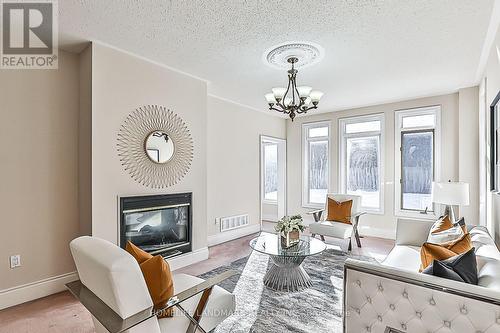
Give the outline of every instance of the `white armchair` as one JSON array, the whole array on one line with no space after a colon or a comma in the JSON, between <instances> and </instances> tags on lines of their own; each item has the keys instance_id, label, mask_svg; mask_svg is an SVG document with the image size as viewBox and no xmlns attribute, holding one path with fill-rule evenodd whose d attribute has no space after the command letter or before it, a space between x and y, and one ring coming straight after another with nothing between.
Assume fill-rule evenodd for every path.
<instances>
[{"instance_id":1,"label":"white armchair","mask_svg":"<svg viewBox=\"0 0 500 333\"><path fill-rule=\"evenodd\" d=\"M353 233L358 247L361 247L361 243L359 233L358 231L359 217L365 213L360 210L361 196L342 194L328 194L325 203L325 208L309 212L313 216L316 221L308 226L313 237L318 234L324 242L324 236L348 240L348 251L351 251L352 247L352 240ZM327 220L328 212L328 198L332 199L338 202L342 202L350 200L353 201L351 209L351 224Z\"/></svg>"},{"instance_id":2,"label":"white armchair","mask_svg":"<svg viewBox=\"0 0 500 333\"><path fill-rule=\"evenodd\" d=\"M233 312L235 308L235 298L232 294L214 284L230 276L232 272L227 272L221 276L210 279L205 281L199 278L184 274L173 274L174 288L177 295L170 299L165 308L176 306L181 311L181 315L177 312L173 317L158 319L152 309L153 304L140 268L137 262L129 253L117 246L107 241L92 237L84 236L73 240L69 245L76 265L80 280L67 284L69 289L91 313L97 333L148 333L207 332L213 329Z\"/></svg>"}]
</instances>

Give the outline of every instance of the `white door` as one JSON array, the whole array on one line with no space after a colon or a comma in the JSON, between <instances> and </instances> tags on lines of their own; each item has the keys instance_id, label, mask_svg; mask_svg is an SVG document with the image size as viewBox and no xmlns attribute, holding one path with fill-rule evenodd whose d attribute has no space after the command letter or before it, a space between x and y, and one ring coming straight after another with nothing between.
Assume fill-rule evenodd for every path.
<instances>
[{"instance_id":1,"label":"white door","mask_svg":"<svg viewBox=\"0 0 500 333\"><path fill-rule=\"evenodd\" d=\"M261 163L261 220L275 222L286 214L286 140L265 136L261 136L260 141Z\"/></svg>"}]
</instances>

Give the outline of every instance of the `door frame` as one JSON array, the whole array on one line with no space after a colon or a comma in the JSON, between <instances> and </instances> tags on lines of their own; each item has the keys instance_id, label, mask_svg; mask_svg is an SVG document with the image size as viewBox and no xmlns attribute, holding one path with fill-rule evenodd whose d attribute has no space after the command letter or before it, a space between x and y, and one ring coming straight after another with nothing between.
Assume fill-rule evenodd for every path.
<instances>
[{"instance_id":1,"label":"door frame","mask_svg":"<svg viewBox=\"0 0 500 333\"><path fill-rule=\"evenodd\" d=\"M282 138L275 137L266 135L260 135L259 138L259 201L260 221L261 229L262 231L263 211L263 190L264 181L263 177L264 165L264 158L263 141L269 141L274 142L278 144L278 177L282 177L282 195L283 197L281 201L279 197L280 189L280 182L278 179L278 214L277 219L281 218L280 213L280 200L281 202L281 211L283 215L287 215L287 140ZM283 166L284 167L280 168L280 161Z\"/></svg>"}]
</instances>

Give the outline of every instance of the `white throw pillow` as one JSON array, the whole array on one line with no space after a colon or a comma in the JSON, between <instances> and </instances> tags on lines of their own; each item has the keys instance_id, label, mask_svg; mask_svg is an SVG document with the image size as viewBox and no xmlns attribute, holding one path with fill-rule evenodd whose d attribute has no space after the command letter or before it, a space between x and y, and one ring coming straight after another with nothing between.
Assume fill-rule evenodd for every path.
<instances>
[{"instance_id":1,"label":"white throw pillow","mask_svg":"<svg viewBox=\"0 0 500 333\"><path fill-rule=\"evenodd\" d=\"M455 226L444 231L433 233L429 233L428 237L427 242L435 244L441 244L451 242L460 239L464 234L464 233L461 226L457 224Z\"/></svg>"}]
</instances>

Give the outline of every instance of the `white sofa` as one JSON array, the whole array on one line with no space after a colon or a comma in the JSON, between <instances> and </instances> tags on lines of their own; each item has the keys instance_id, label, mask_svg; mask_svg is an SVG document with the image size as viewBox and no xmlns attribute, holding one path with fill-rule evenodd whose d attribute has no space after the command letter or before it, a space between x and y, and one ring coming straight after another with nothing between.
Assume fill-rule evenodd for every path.
<instances>
[{"instance_id":1,"label":"white sofa","mask_svg":"<svg viewBox=\"0 0 500 333\"><path fill-rule=\"evenodd\" d=\"M418 272L420 265L420 247L426 240L433 221L426 221L399 219L397 226L396 245L382 263L372 263L349 259L345 262L344 295L344 332L352 333L367 332L377 333L396 332L423 333L427 332L444 333L487 333L500 332L500 254L492 238L484 227L468 227L477 257L479 285L472 285L423 274Z\"/></svg>"},{"instance_id":2,"label":"white sofa","mask_svg":"<svg viewBox=\"0 0 500 333\"><path fill-rule=\"evenodd\" d=\"M151 312L153 304L138 263L128 252L109 242L98 238L84 236L73 240L70 244L71 252L75 262L81 283L110 308L122 319L128 319L141 312ZM216 285L212 290L200 323L202 328L208 332L214 328L227 317L233 313L235 308L235 296ZM182 333L186 332L190 323L189 319L181 313L173 317L158 319L154 316L125 331L127 333ZM173 274L174 290L177 294L204 281L199 278L184 274ZM202 295L201 293L181 303L183 309L192 315L193 314ZM107 329L93 316L92 316L97 333L108 333ZM95 303L91 298L90 304Z\"/></svg>"}]
</instances>

